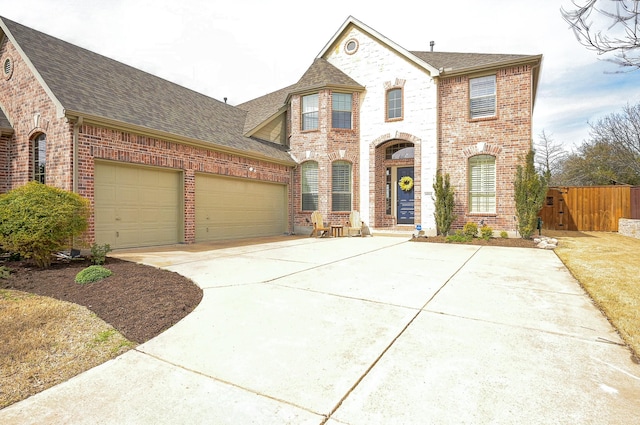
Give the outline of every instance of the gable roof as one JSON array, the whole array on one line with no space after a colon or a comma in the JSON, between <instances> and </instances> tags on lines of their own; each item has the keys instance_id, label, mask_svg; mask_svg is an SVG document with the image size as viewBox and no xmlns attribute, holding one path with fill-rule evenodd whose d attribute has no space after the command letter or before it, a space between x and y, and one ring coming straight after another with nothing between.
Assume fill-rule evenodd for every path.
<instances>
[{"instance_id":1,"label":"gable roof","mask_svg":"<svg viewBox=\"0 0 640 425\"><path fill-rule=\"evenodd\" d=\"M242 136L246 115L245 111L122 63L0 17L0 28L6 33L63 114L70 117L76 116L105 125L118 126L174 140L198 144L214 148L232 151L244 156L255 156L286 163L294 162L282 146L262 142Z\"/></svg>"},{"instance_id":2,"label":"gable roof","mask_svg":"<svg viewBox=\"0 0 640 425\"><path fill-rule=\"evenodd\" d=\"M297 83L255 99L236 105L248 113L244 128L245 134L249 134L266 122L270 121L285 111L290 95L307 92L316 91L320 88L342 89L352 91L362 91L366 88L358 83L349 76L322 58L316 58L312 64L298 81Z\"/></svg>"}]
</instances>

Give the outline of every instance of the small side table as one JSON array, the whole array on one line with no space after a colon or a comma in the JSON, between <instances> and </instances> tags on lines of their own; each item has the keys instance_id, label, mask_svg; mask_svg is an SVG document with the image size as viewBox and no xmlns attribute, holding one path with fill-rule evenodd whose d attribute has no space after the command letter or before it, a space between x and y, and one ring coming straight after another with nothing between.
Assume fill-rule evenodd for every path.
<instances>
[{"instance_id":1,"label":"small side table","mask_svg":"<svg viewBox=\"0 0 640 425\"><path fill-rule=\"evenodd\" d=\"M343 235L343 230L344 226L340 225L331 225L331 231L332 237L342 237Z\"/></svg>"}]
</instances>

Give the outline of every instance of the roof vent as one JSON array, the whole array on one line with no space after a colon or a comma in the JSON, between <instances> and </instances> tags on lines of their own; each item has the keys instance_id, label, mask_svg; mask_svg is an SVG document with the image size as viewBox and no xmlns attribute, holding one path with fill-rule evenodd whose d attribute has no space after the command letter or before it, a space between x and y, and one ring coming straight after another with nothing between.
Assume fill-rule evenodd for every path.
<instances>
[{"instance_id":1,"label":"roof vent","mask_svg":"<svg viewBox=\"0 0 640 425\"><path fill-rule=\"evenodd\" d=\"M435 41L430 41L430 49L432 53L434 50Z\"/></svg>"}]
</instances>

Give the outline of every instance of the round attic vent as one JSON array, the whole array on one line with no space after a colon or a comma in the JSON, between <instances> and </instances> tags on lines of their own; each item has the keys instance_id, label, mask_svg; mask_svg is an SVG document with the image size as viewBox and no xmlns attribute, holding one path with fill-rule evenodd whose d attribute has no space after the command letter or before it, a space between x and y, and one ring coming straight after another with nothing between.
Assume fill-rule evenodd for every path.
<instances>
[{"instance_id":1,"label":"round attic vent","mask_svg":"<svg viewBox=\"0 0 640 425\"><path fill-rule=\"evenodd\" d=\"M5 78L8 79L11 77L13 70L13 64L11 58L6 58L4 61L3 66L3 70Z\"/></svg>"},{"instance_id":2,"label":"round attic vent","mask_svg":"<svg viewBox=\"0 0 640 425\"><path fill-rule=\"evenodd\" d=\"M358 49L359 45L358 41L355 39L349 39L345 44L345 52L350 55L355 53Z\"/></svg>"}]
</instances>

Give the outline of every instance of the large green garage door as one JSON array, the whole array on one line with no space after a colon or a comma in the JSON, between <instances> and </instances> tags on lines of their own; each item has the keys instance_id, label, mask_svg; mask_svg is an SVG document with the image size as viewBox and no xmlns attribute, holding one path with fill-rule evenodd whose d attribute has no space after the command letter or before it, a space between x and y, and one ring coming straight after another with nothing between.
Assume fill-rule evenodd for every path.
<instances>
[{"instance_id":1,"label":"large green garage door","mask_svg":"<svg viewBox=\"0 0 640 425\"><path fill-rule=\"evenodd\" d=\"M122 248L159 245L178 243L181 239L182 231L182 183L181 172L149 167L143 167L103 162L96 162L94 178L95 190L94 194L95 204L95 237L98 244L108 243L113 248Z\"/></svg>"},{"instance_id":2,"label":"large green garage door","mask_svg":"<svg viewBox=\"0 0 640 425\"><path fill-rule=\"evenodd\" d=\"M199 174L196 177L196 242L276 235L280 235L286 232L287 212L287 189L285 185Z\"/></svg>"}]
</instances>

